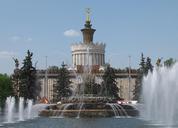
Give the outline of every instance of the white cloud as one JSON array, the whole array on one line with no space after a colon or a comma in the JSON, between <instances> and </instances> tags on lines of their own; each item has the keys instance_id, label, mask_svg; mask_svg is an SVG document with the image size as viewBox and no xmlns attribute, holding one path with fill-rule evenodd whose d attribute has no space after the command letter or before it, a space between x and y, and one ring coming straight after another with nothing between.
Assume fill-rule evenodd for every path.
<instances>
[{"instance_id":1,"label":"white cloud","mask_svg":"<svg viewBox=\"0 0 178 128\"><path fill-rule=\"evenodd\" d=\"M29 38L26 38L27 43L28 42L32 41L32 38L28 37Z\"/></svg>"},{"instance_id":2,"label":"white cloud","mask_svg":"<svg viewBox=\"0 0 178 128\"><path fill-rule=\"evenodd\" d=\"M13 52L5 51L0 51L0 58L4 59L9 58L10 58L14 57L17 53Z\"/></svg>"},{"instance_id":3,"label":"white cloud","mask_svg":"<svg viewBox=\"0 0 178 128\"><path fill-rule=\"evenodd\" d=\"M9 38L12 40L10 41L15 42L31 42L32 40L32 38L31 37L19 36L13 36Z\"/></svg>"},{"instance_id":4,"label":"white cloud","mask_svg":"<svg viewBox=\"0 0 178 128\"><path fill-rule=\"evenodd\" d=\"M75 37L80 36L80 33L78 31L71 29L67 30L64 32L64 34L65 36L70 37Z\"/></svg>"},{"instance_id":5,"label":"white cloud","mask_svg":"<svg viewBox=\"0 0 178 128\"><path fill-rule=\"evenodd\" d=\"M13 36L12 35L11 40L16 42L17 41L21 40L21 37L19 36Z\"/></svg>"}]
</instances>

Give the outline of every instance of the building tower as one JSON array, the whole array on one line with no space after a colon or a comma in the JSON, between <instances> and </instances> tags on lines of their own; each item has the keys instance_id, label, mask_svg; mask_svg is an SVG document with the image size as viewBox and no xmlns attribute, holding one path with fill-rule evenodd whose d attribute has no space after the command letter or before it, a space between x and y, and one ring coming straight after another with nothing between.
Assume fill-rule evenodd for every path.
<instances>
[{"instance_id":1,"label":"building tower","mask_svg":"<svg viewBox=\"0 0 178 128\"><path fill-rule=\"evenodd\" d=\"M91 11L87 10L87 17L85 22L84 27L81 31L83 35L83 42L81 43L75 43L71 45L72 59L72 61L73 67L82 66L89 66L87 65L94 67L92 66L96 66L99 67L104 65L105 63L105 44L103 43L98 43L100 42L94 43L93 40L94 33L96 30L92 28L92 26L90 18L90 12Z\"/></svg>"}]
</instances>

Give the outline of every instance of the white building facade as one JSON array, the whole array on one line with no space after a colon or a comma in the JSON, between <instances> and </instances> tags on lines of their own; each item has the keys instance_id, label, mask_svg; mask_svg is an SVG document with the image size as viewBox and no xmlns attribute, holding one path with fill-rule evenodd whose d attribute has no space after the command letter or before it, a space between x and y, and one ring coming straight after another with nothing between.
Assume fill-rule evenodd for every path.
<instances>
[{"instance_id":1,"label":"white building facade","mask_svg":"<svg viewBox=\"0 0 178 128\"><path fill-rule=\"evenodd\" d=\"M81 29L81 31L83 34L83 42L81 43L76 43L71 45L72 59L72 63L73 67L76 67L78 65L82 66L93 65L103 66L105 63L105 44L103 43L98 43L100 42L94 43L93 41L93 37L94 33L96 30L92 28L90 22L89 18L87 19L85 23L85 28L83 29Z\"/></svg>"},{"instance_id":2,"label":"white building facade","mask_svg":"<svg viewBox=\"0 0 178 128\"><path fill-rule=\"evenodd\" d=\"M79 43L74 43L71 45L72 63L73 71L71 71L70 76L71 82L72 80L72 85L73 87L77 85L78 81L76 77L76 72L75 72L78 66L85 67L85 66L89 66L93 67L94 66L99 67L103 67L105 64L105 44L103 43L96 42L95 44L93 41L93 37L94 33L96 30L91 27L90 20L91 19L87 18L84 29L80 29L83 34L83 42ZM120 91L119 94L120 97L125 99L126 100L131 100L133 97L133 91L135 87L137 75L137 73L131 73L130 76L131 76L129 80L129 73L116 73L117 78L116 79L117 85ZM45 71L41 72L39 72L39 75L41 83L42 90L41 93L41 97L45 97L50 101L54 100L53 99L53 87L56 82L58 77L57 73L48 73ZM102 80L102 78L103 72L97 71L99 72L95 72L95 74L99 84ZM84 73L82 72L78 72L80 76L80 73Z\"/></svg>"}]
</instances>

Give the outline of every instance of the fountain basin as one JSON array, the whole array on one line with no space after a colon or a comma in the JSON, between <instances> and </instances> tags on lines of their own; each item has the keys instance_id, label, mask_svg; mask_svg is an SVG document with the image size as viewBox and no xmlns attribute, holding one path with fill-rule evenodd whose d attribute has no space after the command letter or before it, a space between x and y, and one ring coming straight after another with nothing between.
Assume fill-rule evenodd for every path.
<instances>
[{"instance_id":1,"label":"fountain basin","mask_svg":"<svg viewBox=\"0 0 178 128\"><path fill-rule=\"evenodd\" d=\"M79 104L73 104L69 105L65 110L64 107L66 105L61 105L59 108L59 105L55 105L47 107L45 110L40 111L39 116L49 117L54 116L72 117L106 117L113 117L118 116L125 117L130 116L134 117L139 115L138 109L137 111L133 106L127 105L120 105L117 107L115 107L115 111L112 109L110 105L106 104L96 104L92 103L94 104L83 104L83 105L80 110ZM115 103L114 105L116 105Z\"/></svg>"},{"instance_id":2,"label":"fountain basin","mask_svg":"<svg viewBox=\"0 0 178 128\"><path fill-rule=\"evenodd\" d=\"M51 116L60 116L61 114L62 112L63 114L63 116L66 117L77 117L79 112L80 112L80 117L111 117L113 115L113 111L111 110L100 110L94 109L96 110L79 110L81 111L77 110L45 110L41 111L39 115L42 116L50 117Z\"/></svg>"}]
</instances>

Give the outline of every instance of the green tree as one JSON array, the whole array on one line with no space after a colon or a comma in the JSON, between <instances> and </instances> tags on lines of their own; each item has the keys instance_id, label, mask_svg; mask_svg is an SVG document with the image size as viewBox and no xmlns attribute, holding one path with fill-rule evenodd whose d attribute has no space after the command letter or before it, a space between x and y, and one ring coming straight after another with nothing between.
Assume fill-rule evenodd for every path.
<instances>
[{"instance_id":1,"label":"green tree","mask_svg":"<svg viewBox=\"0 0 178 128\"><path fill-rule=\"evenodd\" d=\"M70 86L71 83L69 74L70 74L68 70L66 68L63 62L62 67L61 69L60 67L58 74L58 78L57 82L53 87L53 101L55 102L60 101L62 97L68 97L72 95L72 92Z\"/></svg>"},{"instance_id":2,"label":"green tree","mask_svg":"<svg viewBox=\"0 0 178 128\"><path fill-rule=\"evenodd\" d=\"M145 66L145 59L143 53L141 53L141 57L139 66L140 66L137 73L138 75L136 80L136 84L134 89L133 92L133 98L134 100L138 100L138 102L140 97L142 86L142 78L145 71L146 71Z\"/></svg>"},{"instance_id":3,"label":"green tree","mask_svg":"<svg viewBox=\"0 0 178 128\"><path fill-rule=\"evenodd\" d=\"M94 94L95 82L95 77L92 75L87 74L87 75L84 80L84 84L83 82L84 86L84 94Z\"/></svg>"},{"instance_id":4,"label":"green tree","mask_svg":"<svg viewBox=\"0 0 178 128\"><path fill-rule=\"evenodd\" d=\"M57 66L50 66L48 69L48 73L58 73L59 69Z\"/></svg>"},{"instance_id":5,"label":"green tree","mask_svg":"<svg viewBox=\"0 0 178 128\"><path fill-rule=\"evenodd\" d=\"M149 57L147 57L146 62L144 75L147 75L150 70L152 73L153 69L153 66L151 62L151 58Z\"/></svg>"},{"instance_id":6,"label":"green tree","mask_svg":"<svg viewBox=\"0 0 178 128\"><path fill-rule=\"evenodd\" d=\"M141 55L140 65L139 63L140 66L137 72L138 74L136 81L135 89L133 91L133 99L136 100L140 101L140 99L142 88L142 81L143 77L147 75L150 70L152 73L153 69L153 65L151 63L151 58L149 57L148 56L145 63L145 59L143 53Z\"/></svg>"},{"instance_id":7,"label":"green tree","mask_svg":"<svg viewBox=\"0 0 178 128\"><path fill-rule=\"evenodd\" d=\"M141 54L141 60L139 66L140 64L140 68L139 68L141 73L144 73L146 70L145 58L142 52Z\"/></svg>"},{"instance_id":8,"label":"green tree","mask_svg":"<svg viewBox=\"0 0 178 128\"><path fill-rule=\"evenodd\" d=\"M9 76L5 74L0 74L0 107L4 108L6 98L9 96L12 96L13 94L13 90L11 80Z\"/></svg>"},{"instance_id":9,"label":"green tree","mask_svg":"<svg viewBox=\"0 0 178 128\"><path fill-rule=\"evenodd\" d=\"M138 73L135 84L135 87L133 91L133 100L135 100L140 101L140 97L142 88L142 81L143 75L139 69L138 72Z\"/></svg>"},{"instance_id":10,"label":"green tree","mask_svg":"<svg viewBox=\"0 0 178 128\"><path fill-rule=\"evenodd\" d=\"M19 97L19 90L20 76L19 62L18 59L14 59L15 65L14 73L13 73L11 78L12 82L13 89L14 95L16 98Z\"/></svg>"},{"instance_id":11,"label":"green tree","mask_svg":"<svg viewBox=\"0 0 178 128\"><path fill-rule=\"evenodd\" d=\"M33 67L32 60L33 53L31 53L28 49L27 54L27 55L23 61L23 65L20 70L20 78L19 95L20 97L24 97L26 99L33 99L35 101L38 97L40 93L41 89L41 87L38 81L37 80L37 72L35 67Z\"/></svg>"},{"instance_id":12,"label":"green tree","mask_svg":"<svg viewBox=\"0 0 178 128\"><path fill-rule=\"evenodd\" d=\"M164 61L164 66L168 67L172 67L176 62L177 61L172 58L170 58Z\"/></svg>"},{"instance_id":13,"label":"green tree","mask_svg":"<svg viewBox=\"0 0 178 128\"><path fill-rule=\"evenodd\" d=\"M119 94L118 96L119 90L119 88L117 86L116 77L114 69L109 66L108 65L104 73L103 78L102 86L104 87L103 94L104 92L104 95L111 97L113 97L117 99L119 99Z\"/></svg>"},{"instance_id":14,"label":"green tree","mask_svg":"<svg viewBox=\"0 0 178 128\"><path fill-rule=\"evenodd\" d=\"M100 96L101 95L102 97L101 92L101 85L97 83L96 82L93 86L93 94L98 95L96 96Z\"/></svg>"}]
</instances>

